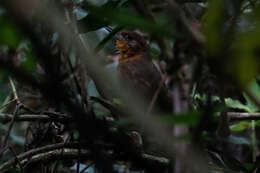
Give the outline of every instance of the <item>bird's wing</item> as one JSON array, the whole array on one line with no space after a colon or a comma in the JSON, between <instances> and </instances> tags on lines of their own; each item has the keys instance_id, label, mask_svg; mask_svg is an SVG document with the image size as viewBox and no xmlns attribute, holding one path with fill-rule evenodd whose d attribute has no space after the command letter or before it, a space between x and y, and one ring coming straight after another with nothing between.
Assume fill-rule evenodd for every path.
<instances>
[{"instance_id":1,"label":"bird's wing","mask_svg":"<svg viewBox=\"0 0 260 173\"><path fill-rule=\"evenodd\" d=\"M121 63L120 62L119 69L120 74L123 79L123 80L127 80L137 91L149 98L151 98L156 90L158 88L162 78L161 77L160 73L157 69L152 62L145 59L140 59L138 60L129 62Z\"/></svg>"}]
</instances>

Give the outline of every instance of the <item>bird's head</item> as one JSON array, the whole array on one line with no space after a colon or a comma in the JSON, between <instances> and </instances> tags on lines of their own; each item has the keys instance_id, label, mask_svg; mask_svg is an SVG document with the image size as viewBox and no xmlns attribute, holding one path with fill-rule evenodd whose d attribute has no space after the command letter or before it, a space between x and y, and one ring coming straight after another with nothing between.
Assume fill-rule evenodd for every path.
<instances>
[{"instance_id":1,"label":"bird's head","mask_svg":"<svg viewBox=\"0 0 260 173\"><path fill-rule=\"evenodd\" d=\"M116 35L116 46L123 58L128 58L140 54L138 53L146 52L148 48L148 45L145 38L136 32L132 31L127 31L125 32L121 32L120 34Z\"/></svg>"}]
</instances>

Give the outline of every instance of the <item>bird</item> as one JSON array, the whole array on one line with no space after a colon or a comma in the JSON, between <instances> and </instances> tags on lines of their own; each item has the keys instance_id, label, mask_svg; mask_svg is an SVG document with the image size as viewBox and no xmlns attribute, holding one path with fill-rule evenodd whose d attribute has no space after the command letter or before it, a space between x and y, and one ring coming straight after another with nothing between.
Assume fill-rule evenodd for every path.
<instances>
[{"instance_id":1,"label":"bird","mask_svg":"<svg viewBox=\"0 0 260 173\"><path fill-rule=\"evenodd\" d=\"M147 110L150 111L159 108L159 110L165 112L171 110L172 104L172 100L171 95L163 79L162 74L153 62L152 58L149 52L149 45L146 40L142 35L135 31L124 31L116 35L116 47L120 54L118 62L117 70L119 74L120 78L123 82L127 82L144 98L147 103Z\"/></svg>"}]
</instances>

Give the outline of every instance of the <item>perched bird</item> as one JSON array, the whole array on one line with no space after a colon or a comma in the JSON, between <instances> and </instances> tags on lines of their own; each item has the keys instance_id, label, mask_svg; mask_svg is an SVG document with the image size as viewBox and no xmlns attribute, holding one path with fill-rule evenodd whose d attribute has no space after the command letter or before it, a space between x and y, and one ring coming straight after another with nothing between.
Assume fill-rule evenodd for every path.
<instances>
[{"instance_id":1,"label":"perched bird","mask_svg":"<svg viewBox=\"0 0 260 173\"><path fill-rule=\"evenodd\" d=\"M126 31L122 32L116 36L116 46L120 53L119 61L117 69L119 73L120 78L125 81L132 85L132 86L139 94L143 96L146 101L147 101L148 105L147 110L152 109L154 106L159 108L162 111L170 111L172 104L172 100L162 77L162 75L153 62L150 54L149 53L149 46L145 38L136 32L132 31Z\"/></svg>"}]
</instances>

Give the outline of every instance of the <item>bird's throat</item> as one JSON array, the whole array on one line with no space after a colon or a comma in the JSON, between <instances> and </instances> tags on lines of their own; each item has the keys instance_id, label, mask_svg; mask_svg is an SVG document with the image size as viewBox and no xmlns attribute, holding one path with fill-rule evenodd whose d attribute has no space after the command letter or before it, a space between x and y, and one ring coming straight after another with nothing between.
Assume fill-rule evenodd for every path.
<instances>
[{"instance_id":1,"label":"bird's throat","mask_svg":"<svg viewBox=\"0 0 260 173\"><path fill-rule=\"evenodd\" d=\"M123 55L122 53L119 59L119 62L125 62L134 61L142 58L142 54L133 54L129 53L131 54L127 53L124 53Z\"/></svg>"}]
</instances>

